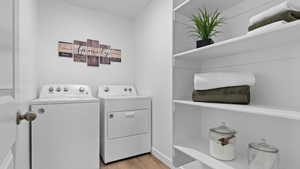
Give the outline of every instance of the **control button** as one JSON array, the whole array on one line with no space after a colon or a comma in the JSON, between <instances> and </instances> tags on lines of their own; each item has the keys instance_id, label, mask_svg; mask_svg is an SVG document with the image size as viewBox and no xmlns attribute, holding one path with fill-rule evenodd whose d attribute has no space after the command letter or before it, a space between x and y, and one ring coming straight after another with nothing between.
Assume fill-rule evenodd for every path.
<instances>
[{"instance_id":1,"label":"control button","mask_svg":"<svg viewBox=\"0 0 300 169\"><path fill-rule=\"evenodd\" d=\"M80 87L79 90L79 92L83 93L85 90L85 88L84 87Z\"/></svg>"},{"instance_id":2,"label":"control button","mask_svg":"<svg viewBox=\"0 0 300 169\"><path fill-rule=\"evenodd\" d=\"M128 89L126 88L124 88L124 90L126 93Z\"/></svg>"},{"instance_id":3,"label":"control button","mask_svg":"<svg viewBox=\"0 0 300 169\"><path fill-rule=\"evenodd\" d=\"M56 89L57 92L60 92L61 90L60 86L59 88L58 86Z\"/></svg>"},{"instance_id":4,"label":"control button","mask_svg":"<svg viewBox=\"0 0 300 169\"><path fill-rule=\"evenodd\" d=\"M109 92L110 88L109 90L109 87L105 87L104 90L104 92Z\"/></svg>"},{"instance_id":5,"label":"control button","mask_svg":"<svg viewBox=\"0 0 300 169\"><path fill-rule=\"evenodd\" d=\"M66 87L64 87L64 92L68 92L70 90Z\"/></svg>"},{"instance_id":6,"label":"control button","mask_svg":"<svg viewBox=\"0 0 300 169\"><path fill-rule=\"evenodd\" d=\"M132 92L132 88L127 89L130 91L128 92Z\"/></svg>"},{"instance_id":7,"label":"control button","mask_svg":"<svg viewBox=\"0 0 300 169\"><path fill-rule=\"evenodd\" d=\"M48 91L51 93L55 90L54 89L53 87L49 87Z\"/></svg>"}]
</instances>

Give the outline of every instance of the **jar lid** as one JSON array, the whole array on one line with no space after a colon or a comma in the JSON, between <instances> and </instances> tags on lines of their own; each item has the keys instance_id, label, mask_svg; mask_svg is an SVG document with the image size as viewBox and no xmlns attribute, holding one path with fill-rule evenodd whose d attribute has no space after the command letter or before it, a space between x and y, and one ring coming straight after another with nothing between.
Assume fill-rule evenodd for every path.
<instances>
[{"instance_id":1,"label":"jar lid","mask_svg":"<svg viewBox=\"0 0 300 169\"><path fill-rule=\"evenodd\" d=\"M249 144L249 148L256 149L256 150L270 153L278 153L279 151L279 149L278 149L274 146L267 144L265 139L262 139L262 141L258 143L251 143Z\"/></svg>"},{"instance_id":2,"label":"jar lid","mask_svg":"<svg viewBox=\"0 0 300 169\"><path fill-rule=\"evenodd\" d=\"M213 132L221 134L225 134L232 135L236 134L236 131L235 130L230 128L225 125L227 124L223 122L221 126L214 128L210 129L211 132Z\"/></svg>"}]
</instances>

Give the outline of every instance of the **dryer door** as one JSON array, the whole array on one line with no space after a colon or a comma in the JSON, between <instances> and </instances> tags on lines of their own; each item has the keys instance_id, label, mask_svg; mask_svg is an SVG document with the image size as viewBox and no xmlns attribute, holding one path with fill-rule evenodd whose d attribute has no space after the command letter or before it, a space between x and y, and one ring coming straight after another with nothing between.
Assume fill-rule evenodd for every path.
<instances>
[{"instance_id":1,"label":"dryer door","mask_svg":"<svg viewBox=\"0 0 300 169\"><path fill-rule=\"evenodd\" d=\"M145 110L122 111L116 112L112 112L108 113L108 138L111 139L129 136L132 136L147 133L149 132L150 124L150 113L148 109L143 109Z\"/></svg>"}]
</instances>

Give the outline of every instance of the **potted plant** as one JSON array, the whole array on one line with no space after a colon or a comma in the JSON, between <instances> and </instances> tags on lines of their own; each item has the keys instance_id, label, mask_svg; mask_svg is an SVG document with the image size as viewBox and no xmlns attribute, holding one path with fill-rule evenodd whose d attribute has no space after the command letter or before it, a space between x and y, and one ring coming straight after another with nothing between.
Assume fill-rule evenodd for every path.
<instances>
[{"instance_id":1,"label":"potted plant","mask_svg":"<svg viewBox=\"0 0 300 169\"><path fill-rule=\"evenodd\" d=\"M198 39L197 42L197 48L198 48L209 45L214 43L213 39L211 38L219 33L221 33L216 29L224 23L223 20L224 20L221 16L221 12L220 12L217 10L213 11L215 12L210 12L205 8L203 9L199 9L199 13L195 15L193 15L191 19L194 24L194 25L192 28L192 35L196 37Z\"/></svg>"}]
</instances>

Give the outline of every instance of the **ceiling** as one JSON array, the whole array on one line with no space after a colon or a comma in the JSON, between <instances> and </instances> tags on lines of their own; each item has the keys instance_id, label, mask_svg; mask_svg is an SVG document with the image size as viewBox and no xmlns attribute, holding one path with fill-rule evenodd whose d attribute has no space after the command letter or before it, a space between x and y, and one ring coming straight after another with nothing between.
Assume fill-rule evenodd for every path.
<instances>
[{"instance_id":1,"label":"ceiling","mask_svg":"<svg viewBox=\"0 0 300 169\"><path fill-rule=\"evenodd\" d=\"M69 3L70 3L83 7L100 10L104 10L107 12L112 13L118 15L124 16L130 18L134 18L140 12L144 9L144 7L152 0L64 0L66 1Z\"/></svg>"}]
</instances>

